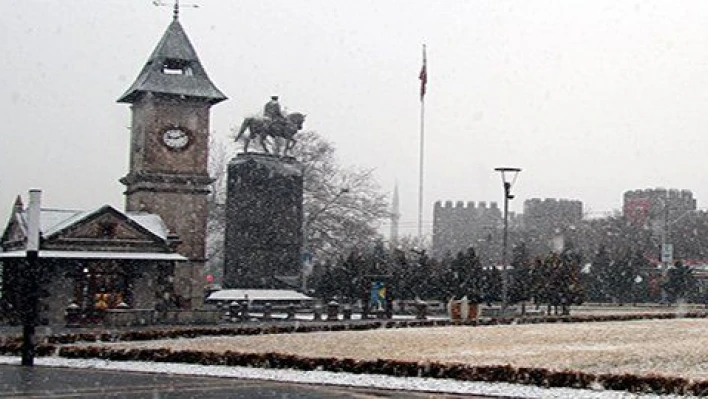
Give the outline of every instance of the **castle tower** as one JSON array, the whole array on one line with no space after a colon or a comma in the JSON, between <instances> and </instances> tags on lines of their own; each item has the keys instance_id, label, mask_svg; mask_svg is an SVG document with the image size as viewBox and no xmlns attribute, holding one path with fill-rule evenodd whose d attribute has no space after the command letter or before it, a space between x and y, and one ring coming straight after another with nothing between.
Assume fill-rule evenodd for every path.
<instances>
[{"instance_id":1,"label":"castle tower","mask_svg":"<svg viewBox=\"0 0 708 399\"><path fill-rule=\"evenodd\" d=\"M207 197L212 180L208 173L208 152L210 107L226 98L209 79L175 12L173 19L132 86L117 101L131 104L132 119L129 170L127 175L120 180L126 187L126 211L155 213L160 215L171 232L176 233L181 241L177 251L191 261L177 267L175 285L179 295L189 300L189 306L195 306L202 298L201 277L205 261L207 213Z\"/></svg>"}]
</instances>

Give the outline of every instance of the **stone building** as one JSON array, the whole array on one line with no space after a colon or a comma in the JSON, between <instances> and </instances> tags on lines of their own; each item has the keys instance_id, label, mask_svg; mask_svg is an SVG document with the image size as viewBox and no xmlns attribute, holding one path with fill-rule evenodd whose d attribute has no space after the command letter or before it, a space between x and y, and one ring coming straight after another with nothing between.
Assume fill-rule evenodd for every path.
<instances>
[{"instance_id":1,"label":"stone building","mask_svg":"<svg viewBox=\"0 0 708 399\"><path fill-rule=\"evenodd\" d=\"M583 219L583 205L581 201L577 200L548 198L544 199L535 198L524 201L523 224L524 240L532 253L546 253L551 250L560 251L565 244L565 239L578 229Z\"/></svg>"},{"instance_id":2,"label":"stone building","mask_svg":"<svg viewBox=\"0 0 708 399\"><path fill-rule=\"evenodd\" d=\"M499 260L501 252L501 231L503 224L503 215L496 202L487 203L483 201L476 203L459 201L455 203L448 201L444 203L437 201L434 206L433 219L433 230L432 257L441 258L448 255L454 255L471 247L479 254L481 259L489 264Z\"/></svg>"},{"instance_id":3,"label":"stone building","mask_svg":"<svg viewBox=\"0 0 708 399\"><path fill-rule=\"evenodd\" d=\"M78 307L87 323L101 321L101 312L122 307L136 309L178 309L182 300L176 292L172 276L177 265L186 262L186 258L174 250L180 241L169 232L159 215L144 213L126 213L106 205L97 209L86 211L55 209L41 209L39 221L40 236L38 274L42 294L42 318L51 325L64 323L64 312L71 303ZM21 290L23 277L27 276L26 250L28 225L28 212L18 197L7 226L2 236L0 300L2 317L10 321L18 321L18 312L27 294Z\"/></svg>"},{"instance_id":4,"label":"stone building","mask_svg":"<svg viewBox=\"0 0 708 399\"><path fill-rule=\"evenodd\" d=\"M130 104L132 116L129 173L120 180L126 187L126 211L154 213L161 216L168 228L179 236L181 241L176 250L190 260L175 269L176 286L181 296L189 299L187 307L195 307L202 302L203 272L206 261L207 198L212 180L208 173L210 107L226 99L210 80L176 15L135 81L117 101Z\"/></svg>"},{"instance_id":5,"label":"stone building","mask_svg":"<svg viewBox=\"0 0 708 399\"><path fill-rule=\"evenodd\" d=\"M177 308L185 310L198 308L203 300L203 272L206 253L207 198L212 180L208 173L210 107L226 99L209 78L175 13L173 19L134 82L117 102L131 104L132 119L128 174L119 180L125 185L125 213L107 205L89 212L44 209L41 213L40 263L46 283L46 314L51 322L59 322L67 305L72 302L88 313L97 307L108 309L122 304L134 309ZM0 257L3 278L0 282L5 310L23 300L15 284L24 264L27 220L26 213L19 200L2 238Z\"/></svg>"},{"instance_id":6,"label":"stone building","mask_svg":"<svg viewBox=\"0 0 708 399\"><path fill-rule=\"evenodd\" d=\"M685 190L656 188L654 189L639 189L626 191L623 196L623 215L629 220L636 224L643 225L654 225L662 223L666 217L678 216L690 211L695 211L697 208L697 202L693 197L691 190Z\"/></svg>"}]
</instances>

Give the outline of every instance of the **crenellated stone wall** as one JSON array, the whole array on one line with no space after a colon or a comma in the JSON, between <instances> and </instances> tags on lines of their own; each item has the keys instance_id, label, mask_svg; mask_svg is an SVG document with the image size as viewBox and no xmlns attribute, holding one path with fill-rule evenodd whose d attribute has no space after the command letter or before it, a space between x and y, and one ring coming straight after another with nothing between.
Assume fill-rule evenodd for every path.
<instances>
[{"instance_id":1,"label":"crenellated stone wall","mask_svg":"<svg viewBox=\"0 0 708 399\"><path fill-rule=\"evenodd\" d=\"M466 202L460 201L454 202L449 200L444 202L438 201L434 204L433 221L433 238L432 253L433 257L439 258L449 255L453 255L472 246L482 258L494 263L499 256L501 227L503 226L503 213L496 202L490 202L480 201L476 203L471 201Z\"/></svg>"},{"instance_id":2,"label":"crenellated stone wall","mask_svg":"<svg viewBox=\"0 0 708 399\"><path fill-rule=\"evenodd\" d=\"M654 223L665 218L667 210L670 218L672 214L677 216L689 211L693 211L697 209L697 202L690 190L685 190L658 188L652 189L639 189L626 191L623 196L623 215L633 222L639 224L644 225Z\"/></svg>"}]
</instances>

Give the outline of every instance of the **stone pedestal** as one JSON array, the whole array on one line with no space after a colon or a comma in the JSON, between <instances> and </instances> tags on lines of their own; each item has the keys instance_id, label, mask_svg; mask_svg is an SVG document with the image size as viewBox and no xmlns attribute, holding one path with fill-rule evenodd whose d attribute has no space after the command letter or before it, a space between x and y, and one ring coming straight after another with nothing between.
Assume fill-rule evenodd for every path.
<instances>
[{"instance_id":1,"label":"stone pedestal","mask_svg":"<svg viewBox=\"0 0 708 399\"><path fill-rule=\"evenodd\" d=\"M245 154L241 153L229 162L228 169L226 216L224 282L224 288L297 288L301 266L302 224L303 218L303 169L301 164L292 157L279 157L266 154L255 153Z\"/></svg>"}]
</instances>

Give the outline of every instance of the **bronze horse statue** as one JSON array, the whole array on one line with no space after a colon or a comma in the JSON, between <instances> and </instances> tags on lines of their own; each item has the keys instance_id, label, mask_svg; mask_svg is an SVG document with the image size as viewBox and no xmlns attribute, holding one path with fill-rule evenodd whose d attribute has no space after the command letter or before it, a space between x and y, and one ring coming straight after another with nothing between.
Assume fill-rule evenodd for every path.
<instances>
[{"instance_id":1,"label":"bronze horse statue","mask_svg":"<svg viewBox=\"0 0 708 399\"><path fill-rule=\"evenodd\" d=\"M305 115L298 112L288 114L285 118L274 119L257 117L248 117L244 119L235 140L237 142L243 138L244 144L243 150L246 154L251 140L256 139L265 153L271 153L267 145L267 139L269 136L274 138L273 151L276 155L285 156L292 149L295 144L294 136L303 126ZM281 154L281 140L286 142ZM250 130L248 134L244 134L246 130Z\"/></svg>"}]
</instances>

